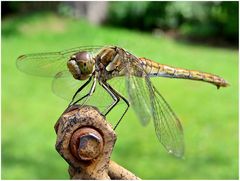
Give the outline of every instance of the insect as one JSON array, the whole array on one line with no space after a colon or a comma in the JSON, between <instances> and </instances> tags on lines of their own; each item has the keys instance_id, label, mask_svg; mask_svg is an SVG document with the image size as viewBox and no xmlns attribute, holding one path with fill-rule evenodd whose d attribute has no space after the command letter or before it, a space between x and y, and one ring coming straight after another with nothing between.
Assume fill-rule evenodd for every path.
<instances>
[{"instance_id":1,"label":"insect","mask_svg":"<svg viewBox=\"0 0 240 181\"><path fill-rule=\"evenodd\" d=\"M196 80L211 83L219 88L228 86L228 83L222 78L216 75L196 71L173 67L155 62L146 58L141 58L137 57L120 47L114 46L108 46L104 47L81 47L58 52L45 53L22 55L17 60L17 66L19 70L34 75L54 77L53 86L53 91L61 97L71 99L70 105L82 103L81 105L88 103L89 99L95 94L96 87L100 86L103 91L111 97L111 102L105 108L104 114L106 115L122 100L127 106L117 124L116 127L126 113L130 105L132 106L142 124L145 125L151 120L153 120L156 134L159 140L168 151L178 157L182 157L184 153L184 145L183 130L179 120L169 105L150 80L151 77L164 77L186 79ZM124 79L124 85L127 95L125 96L110 84L111 80L114 80L118 78ZM70 84L74 81L76 82L74 92L67 88L66 84ZM104 102L104 96L102 100L98 99L92 100L96 102ZM89 88L83 93L86 87ZM67 92L71 92L70 96Z\"/></svg>"}]
</instances>

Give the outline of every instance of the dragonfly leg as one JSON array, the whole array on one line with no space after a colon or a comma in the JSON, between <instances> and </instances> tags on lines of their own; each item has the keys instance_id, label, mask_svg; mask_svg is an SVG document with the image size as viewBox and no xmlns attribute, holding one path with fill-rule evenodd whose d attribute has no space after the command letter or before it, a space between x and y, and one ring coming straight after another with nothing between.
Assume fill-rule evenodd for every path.
<instances>
[{"instance_id":1,"label":"dragonfly leg","mask_svg":"<svg viewBox=\"0 0 240 181\"><path fill-rule=\"evenodd\" d=\"M118 93L117 93L127 105L127 107L121 117L118 121L114 128L114 130L115 130L121 121L124 116L128 110L130 106L130 104L127 99Z\"/></svg>"},{"instance_id":2,"label":"dragonfly leg","mask_svg":"<svg viewBox=\"0 0 240 181\"><path fill-rule=\"evenodd\" d=\"M112 90L111 92L110 85L106 83L102 83L101 85L110 95L113 99L114 100L112 104L109 106L108 105L107 111L104 115L106 116L112 109L114 106L115 108L115 106L120 100L121 99L117 96L115 94Z\"/></svg>"},{"instance_id":3,"label":"dragonfly leg","mask_svg":"<svg viewBox=\"0 0 240 181\"><path fill-rule=\"evenodd\" d=\"M128 110L130 105L127 99L119 93L108 84L106 82L102 84L103 88L109 93L114 100L114 102L110 105L106 114L105 115L105 116L115 107L118 102L119 102L120 98L127 104L127 107L122 115L115 126L114 129L115 130Z\"/></svg>"},{"instance_id":4,"label":"dragonfly leg","mask_svg":"<svg viewBox=\"0 0 240 181\"><path fill-rule=\"evenodd\" d=\"M81 87L77 90L73 96L71 101L69 105L70 106L74 104L73 102L78 93L82 91L83 88L84 90L84 86L85 87L89 84L92 79L92 75ZM78 102L81 101L84 97L85 99L86 95L82 97L81 100L78 100Z\"/></svg>"},{"instance_id":5,"label":"dragonfly leg","mask_svg":"<svg viewBox=\"0 0 240 181\"><path fill-rule=\"evenodd\" d=\"M98 78L94 77L94 80L91 87L90 91L85 95L73 103L73 105L77 103L85 98L86 98L84 102L81 104L83 105L87 102L90 96L94 93L96 86L97 79Z\"/></svg>"}]
</instances>

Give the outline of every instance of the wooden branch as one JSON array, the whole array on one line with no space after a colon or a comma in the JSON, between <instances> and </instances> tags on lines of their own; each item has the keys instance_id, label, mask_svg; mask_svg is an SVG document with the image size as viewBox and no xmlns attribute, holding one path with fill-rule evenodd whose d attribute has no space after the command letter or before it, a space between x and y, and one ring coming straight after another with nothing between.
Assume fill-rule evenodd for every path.
<instances>
[{"instance_id":1,"label":"wooden branch","mask_svg":"<svg viewBox=\"0 0 240 181\"><path fill-rule=\"evenodd\" d=\"M63 158L68 162L69 166L69 172L71 179L140 179L133 174L113 161L110 161L110 157L116 140L116 135L111 126L105 119L103 115L95 108L90 106L84 106L80 107L76 105L66 109L57 122L55 126L55 130L57 135L56 149Z\"/></svg>"}]
</instances>

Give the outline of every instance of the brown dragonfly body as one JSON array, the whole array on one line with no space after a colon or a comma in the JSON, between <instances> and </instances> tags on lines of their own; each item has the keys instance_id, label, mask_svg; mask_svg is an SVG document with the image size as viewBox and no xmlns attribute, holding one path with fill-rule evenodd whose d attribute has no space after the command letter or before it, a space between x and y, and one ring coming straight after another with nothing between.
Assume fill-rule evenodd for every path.
<instances>
[{"instance_id":1,"label":"brown dragonfly body","mask_svg":"<svg viewBox=\"0 0 240 181\"><path fill-rule=\"evenodd\" d=\"M118 102L121 98L127 105L127 107L116 126L117 126L120 121L127 111L129 106L131 105L138 116L143 125L147 124L149 120L153 120L157 136L159 140L168 151L178 157L182 157L184 153L184 149L183 132L181 124L179 120L164 98L157 90L150 80L151 77L160 77L177 78L195 80L206 82L216 85L218 87L225 87L229 84L224 79L216 75L193 70L189 70L181 68L175 68L167 65L161 64L145 58L139 58L119 47L115 46L109 46L105 47L82 47L59 52L34 54L20 56L17 61L18 68L23 71L31 74L45 76L55 76L55 80L53 83L53 89L57 90L54 85L63 77L70 74L65 73L67 67L72 76L79 82L84 82L84 84L78 88L72 98L70 105L80 103L80 101L84 100L82 104L86 104L91 95L95 92L97 82L105 89L114 101L106 109L106 116ZM108 81L113 79L116 77L125 77L126 87L128 94L128 99L112 87ZM88 93L75 101L76 96L92 81L92 85ZM104 101L104 97L103 100L95 100L98 101Z\"/></svg>"},{"instance_id":2,"label":"brown dragonfly body","mask_svg":"<svg viewBox=\"0 0 240 181\"><path fill-rule=\"evenodd\" d=\"M215 85L219 88L220 87L226 87L228 84L224 79L216 75L215 75L194 70L189 70L181 68L174 68L174 67L158 63L146 58L138 58L121 48L117 47L108 47L100 50L100 51L96 57L92 56L86 52L79 52L72 56L73 58L87 56L83 58L90 59L86 63L88 62L89 64L85 66L91 71L87 71L81 76L76 73L75 69L72 69L72 66L68 63L70 72L74 75L79 75L73 77L82 80L90 76L94 72L96 68L95 66L101 70L101 79L106 80L110 79L116 76L125 76L130 71L135 76L142 76L146 74L151 77L160 77L177 78L195 80L207 82ZM133 61L135 65L131 67L127 66L130 62L128 61ZM144 71L137 71L137 66L141 66ZM85 65L80 63L79 63L79 69Z\"/></svg>"}]
</instances>

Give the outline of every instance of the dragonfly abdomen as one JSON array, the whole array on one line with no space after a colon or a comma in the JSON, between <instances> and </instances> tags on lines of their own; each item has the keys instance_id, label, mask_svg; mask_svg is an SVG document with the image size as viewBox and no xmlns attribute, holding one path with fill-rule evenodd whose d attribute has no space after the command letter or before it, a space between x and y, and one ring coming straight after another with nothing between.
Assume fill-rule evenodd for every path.
<instances>
[{"instance_id":1,"label":"dragonfly abdomen","mask_svg":"<svg viewBox=\"0 0 240 181\"><path fill-rule=\"evenodd\" d=\"M193 70L189 70L181 68L176 68L166 65L154 62L145 58L140 58L141 63L147 74L151 77L159 77L178 78L185 79L196 80L211 83L217 86L217 88L221 87L225 87L229 85L224 79L216 75L211 74Z\"/></svg>"}]
</instances>

